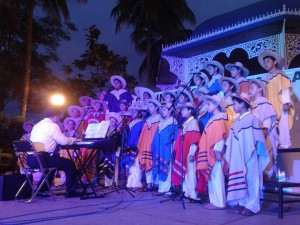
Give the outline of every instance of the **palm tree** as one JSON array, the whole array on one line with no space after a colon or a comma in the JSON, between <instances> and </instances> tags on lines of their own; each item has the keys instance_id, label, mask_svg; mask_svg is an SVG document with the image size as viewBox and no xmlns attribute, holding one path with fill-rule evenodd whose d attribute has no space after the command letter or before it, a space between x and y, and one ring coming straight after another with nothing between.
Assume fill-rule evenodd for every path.
<instances>
[{"instance_id":1,"label":"palm tree","mask_svg":"<svg viewBox=\"0 0 300 225\"><path fill-rule=\"evenodd\" d=\"M161 50L157 52L157 43L168 44L181 39L185 39L188 37L189 31L184 28L184 23L187 22L195 25L195 16L188 6L185 0L153 0L149 1L145 0L118 0L116 6L112 9L111 14L112 17L116 18L116 32L120 31L122 25L126 25L133 28L134 30L131 35L131 38L135 45L135 47L139 53L146 53L146 57L143 63L146 68L146 80L147 86L151 86L151 75L157 75L157 70L151 72L151 68L158 68L157 64L157 60L153 60L154 56L152 54L156 51L160 56ZM151 64L156 61L156 66ZM140 73L143 71L141 66Z\"/></svg>"},{"instance_id":2,"label":"palm tree","mask_svg":"<svg viewBox=\"0 0 300 225\"><path fill-rule=\"evenodd\" d=\"M24 119L26 114L27 108L30 89L30 72L32 52L32 47L33 43L32 39L33 29L33 14L34 10L37 5L41 7L48 14L46 15L52 16L62 22L62 16L65 21L70 21L70 16L67 4L67 0L28 0L28 6L27 29L27 38L26 47L25 70L25 74L24 93L23 97L20 117ZM88 0L76 0L79 2L85 2Z\"/></svg>"}]
</instances>

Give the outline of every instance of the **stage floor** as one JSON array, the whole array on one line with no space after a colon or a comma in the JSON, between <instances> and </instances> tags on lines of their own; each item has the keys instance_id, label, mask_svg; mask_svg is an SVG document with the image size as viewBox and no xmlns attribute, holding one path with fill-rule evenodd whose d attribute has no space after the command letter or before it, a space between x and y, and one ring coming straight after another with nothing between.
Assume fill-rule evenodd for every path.
<instances>
[{"instance_id":1,"label":"stage floor","mask_svg":"<svg viewBox=\"0 0 300 225\"><path fill-rule=\"evenodd\" d=\"M279 224L299 224L300 214L300 203L288 204L284 205L284 216L283 220L277 219L277 210L278 204L264 202L261 212L257 215L250 217L246 217L238 214L234 214L232 209L220 210L208 210L203 207L204 204L196 203L192 203L188 200L185 200L185 210L183 209L182 202L177 200L159 203L167 197L163 196L155 196L155 193L145 192L134 192L135 198L132 198L126 191L122 190L119 193L115 192L107 194L104 198L81 200L79 198L71 199L67 199L62 196L56 196L56 200L54 203L51 198L37 199L29 204L12 201L0 201L0 224L53 224L57 225L70 224L75 225L84 224L89 225L93 224L116 225L156 225L205 224L203 225L231 224L236 225L241 224L245 224L249 225L254 224L270 224L274 225Z\"/></svg>"}]
</instances>

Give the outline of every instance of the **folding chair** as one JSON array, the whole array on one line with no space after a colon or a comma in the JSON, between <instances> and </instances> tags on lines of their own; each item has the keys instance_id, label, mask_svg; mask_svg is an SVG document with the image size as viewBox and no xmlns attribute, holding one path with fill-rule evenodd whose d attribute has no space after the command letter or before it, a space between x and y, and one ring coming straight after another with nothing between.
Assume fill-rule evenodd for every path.
<instances>
[{"instance_id":1,"label":"folding chair","mask_svg":"<svg viewBox=\"0 0 300 225\"><path fill-rule=\"evenodd\" d=\"M22 140L18 140L13 142L13 144L14 150L18 158L20 167L24 172L26 176L26 179L21 186L15 196L15 200L19 200L18 197L27 183L29 183L30 186L32 191L32 195L30 199L29 199L24 202L30 203L37 195L40 191L41 187L46 183L53 201L55 201L53 192L47 178L51 173L51 172L56 170L56 168L43 166L39 156L39 151L41 151L45 149L43 143L33 143L30 141ZM35 191L33 183L31 179L32 175L35 172L41 172L43 176L42 177L42 181ZM28 166L26 160L29 155L33 155L36 159L38 164L38 168L32 168Z\"/></svg>"}]
</instances>

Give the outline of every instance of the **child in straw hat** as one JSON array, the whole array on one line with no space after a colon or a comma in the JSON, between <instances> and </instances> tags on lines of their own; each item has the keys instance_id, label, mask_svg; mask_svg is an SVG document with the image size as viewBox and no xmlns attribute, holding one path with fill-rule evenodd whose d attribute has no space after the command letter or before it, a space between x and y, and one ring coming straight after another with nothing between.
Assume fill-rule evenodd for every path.
<instances>
[{"instance_id":1,"label":"child in straw hat","mask_svg":"<svg viewBox=\"0 0 300 225\"><path fill-rule=\"evenodd\" d=\"M199 143L199 150L197 166L197 171L200 173L199 178L205 177L205 179L199 179L198 183L199 182L204 182L197 186L202 186L208 183L208 190L210 203L204 207L208 209L222 209L226 207L225 184L225 180L222 168L223 166L223 157L225 146L225 141L228 135L230 129L229 124L227 119L226 110L222 103L222 101L220 97L216 95L212 96L205 96L208 106L208 112L212 113L213 115L209 120L206 125L203 133Z\"/></svg>"},{"instance_id":2,"label":"child in straw hat","mask_svg":"<svg viewBox=\"0 0 300 225\"><path fill-rule=\"evenodd\" d=\"M174 115L174 107L169 107L165 104L161 106L161 111L162 119L159 124L154 135L151 147L153 154L153 168L152 168L154 180L158 182L158 193L164 193L169 192L171 185L171 169L170 165L173 151L173 143L175 139L177 131L177 122L173 115Z\"/></svg>"},{"instance_id":3,"label":"child in straw hat","mask_svg":"<svg viewBox=\"0 0 300 225\"><path fill-rule=\"evenodd\" d=\"M271 104L265 97L265 86L262 80L256 79L250 79L250 95L253 101L251 102L252 108L252 112L258 119L263 130L264 134L266 138L266 146L269 153L270 159L271 159L269 164L265 171L265 173L269 178L277 173L275 164L276 164L277 151L278 143L278 135L276 129L276 121L277 115L274 108Z\"/></svg>"},{"instance_id":4,"label":"child in straw hat","mask_svg":"<svg viewBox=\"0 0 300 225\"><path fill-rule=\"evenodd\" d=\"M192 199L199 200L196 190L197 179L196 174L196 156L198 148L197 148L200 138L199 128L197 121L192 114L195 108L192 102L189 102L184 105L180 106L180 111L184 120L180 127L175 143L174 147L175 155L175 159L172 174L172 183L176 186L182 185L182 190L185 196Z\"/></svg>"},{"instance_id":5,"label":"child in straw hat","mask_svg":"<svg viewBox=\"0 0 300 225\"><path fill-rule=\"evenodd\" d=\"M270 159L265 145L265 139L257 117L254 116L249 109L251 109L250 96L242 92L240 95L233 97L234 108L235 112L241 114L235 121L231 129L226 142L226 159L229 169L227 200L228 204L234 207L234 212L239 213L245 216L251 216L257 214L260 210L260 200L261 177L265 168L268 164Z\"/></svg>"},{"instance_id":6,"label":"child in straw hat","mask_svg":"<svg viewBox=\"0 0 300 225\"><path fill-rule=\"evenodd\" d=\"M264 81L266 85L266 97L270 102L273 106L277 114L279 135L279 144L281 148L289 148L291 145L290 129L292 128L293 122L293 118L295 111L291 100L292 90L291 82L285 73L281 69L285 66L285 59L275 52L267 50L262 52L258 57L258 61L263 68L267 70L267 74L262 77L262 81Z\"/></svg>"}]
</instances>

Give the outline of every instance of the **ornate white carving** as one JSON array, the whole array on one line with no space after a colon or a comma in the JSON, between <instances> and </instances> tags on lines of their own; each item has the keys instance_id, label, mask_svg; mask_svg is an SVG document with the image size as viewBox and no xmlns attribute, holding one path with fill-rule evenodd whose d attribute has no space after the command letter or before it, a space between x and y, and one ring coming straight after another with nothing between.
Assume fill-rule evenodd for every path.
<instances>
[{"instance_id":1,"label":"ornate white carving","mask_svg":"<svg viewBox=\"0 0 300 225\"><path fill-rule=\"evenodd\" d=\"M184 70L183 66L184 58L175 57L167 56L163 56L163 58L165 58L168 62L170 66L170 71L177 75L177 77L181 80L183 80L184 76Z\"/></svg>"},{"instance_id":2,"label":"ornate white carving","mask_svg":"<svg viewBox=\"0 0 300 225\"><path fill-rule=\"evenodd\" d=\"M187 61L188 59L188 74L186 75L187 79L191 77L191 73L199 72L199 70L203 69L203 66L204 62L212 60L217 54L221 53L225 53L227 57L229 57L232 51L238 48L243 49L248 53L248 55L249 59L250 59L259 55L262 51L267 50L272 50L278 52L279 48L279 36L281 35L273 35L275 36L271 36L255 40L248 42L242 43L213 51L186 59Z\"/></svg>"},{"instance_id":3,"label":"ornate white carving","mask_svg":"<svg viewBox=\"0 0 300 225\"><path fill-rule=\"evenodd\" d=\"M260 15L258 15L255 19L254 17L246 19L243 21L238 21L237 23L229 25L224 28L225 27L220 27L214 30L207 31L206 33L203 33L196 37L191 38L186 41L177 42L171 45L167 45L163 46L163 51L169 50L172 49L201 40L211 37L219 35L224 33L227 32L254 24L260 22L284 15L293 15L300 16L300 9L293 9L285 8L287 7L283 4L281 9L276 10L273 12L267 12L266 14Z\"/></svg>"},{"instance_id":4,"label":"ornate white carving","mask_svg":"<svg viewBox=\"0 0 300 225\"><path fill-rule=\"evenodd\" d=\"M300 34L286 34L285 37L285 57L287 66L289 67L289 65L292 60L296 55L300 54Z\"/></svg>"}]
</instances>

